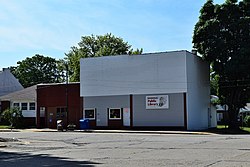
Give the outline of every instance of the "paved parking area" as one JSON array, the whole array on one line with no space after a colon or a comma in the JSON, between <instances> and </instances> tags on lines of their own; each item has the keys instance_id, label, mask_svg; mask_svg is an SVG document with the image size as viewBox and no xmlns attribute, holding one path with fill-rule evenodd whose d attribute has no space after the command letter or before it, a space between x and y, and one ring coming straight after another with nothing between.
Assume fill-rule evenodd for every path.
<instances>
[{"instance_id":1,"label":"paved parking area","mask_svg":"<svg viewBox=\"0 0 250 167\"><path fill-rule=\"evenodd\" d=\"M143 166L178 166L182 167L187 166L211 167L240 166L246 167L250 166L250 135L213 135L191 134L169 134L135 133L95 133L73 132L39 132L25 131L23 132L0 132L0 138L11 139L10 141L0 142L0 166L8 167L17 166L134 166L138 167Z\"/></svg>"}]
</instances>

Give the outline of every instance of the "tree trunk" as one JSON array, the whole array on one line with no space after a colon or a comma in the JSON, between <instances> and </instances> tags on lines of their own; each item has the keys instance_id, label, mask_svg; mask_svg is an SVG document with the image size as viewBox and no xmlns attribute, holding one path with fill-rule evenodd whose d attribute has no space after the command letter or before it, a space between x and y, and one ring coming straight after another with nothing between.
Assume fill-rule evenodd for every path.
<instances>
[{"instance_id":1,"label":"tree trunk","mask_svg":"<svg viewBox=\"0 0 250 167\"><path fill-rule=\"evenodd\" d=\"M239 129L240 127L240 125L238 119L238 115L239 111L238 107L233 107L233 105L230 105L228 110L229 120L228 125L229 127L227 128L232 129Z\"/></svg>"}]
</instances>

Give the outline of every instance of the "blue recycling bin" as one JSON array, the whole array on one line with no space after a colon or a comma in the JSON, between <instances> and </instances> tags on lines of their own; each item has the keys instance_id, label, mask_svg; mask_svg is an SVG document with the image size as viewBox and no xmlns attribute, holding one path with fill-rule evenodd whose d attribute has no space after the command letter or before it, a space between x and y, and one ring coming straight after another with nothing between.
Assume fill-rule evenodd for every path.
<instances>
[{"instance_id":1,"label":"blue recycling bin","mask_svg":"<svg viewBox=\"0 0 250 167\"><path fill-rule=\"evenodd\" d=\"M84 130L89 129L89 119L80 119L80 130Z\"/></svg>"}]
</instances>

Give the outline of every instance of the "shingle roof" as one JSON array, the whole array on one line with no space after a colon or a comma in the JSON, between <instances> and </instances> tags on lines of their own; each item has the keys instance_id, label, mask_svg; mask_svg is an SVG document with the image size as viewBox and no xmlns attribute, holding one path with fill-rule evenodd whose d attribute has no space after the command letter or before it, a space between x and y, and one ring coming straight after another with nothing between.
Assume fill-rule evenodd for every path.
<instances>
[{"instance_id":1,"label":"shingle roof","mask_svg":"<svg viewBox=\"0 0 250 167\"><path fill-rule=\"evenodd\" d=\"M3 71L0 71L0 96L2 96L8 94L12 92L18 91L23 89L23 87L10 71L9 69L3 69Z\"/></svg>"},{"instance_id":2,"label":"shingle roof","mask_svg":"<svg viewBox=\"0 0 250 167\"><path fill-rule=\"evenodd\" d=\"M29 87L22 90L18 91L2 96L0 96L0 101L36 101L36 93L37 85L36 85Z\"/></svg>"}]
</instances>

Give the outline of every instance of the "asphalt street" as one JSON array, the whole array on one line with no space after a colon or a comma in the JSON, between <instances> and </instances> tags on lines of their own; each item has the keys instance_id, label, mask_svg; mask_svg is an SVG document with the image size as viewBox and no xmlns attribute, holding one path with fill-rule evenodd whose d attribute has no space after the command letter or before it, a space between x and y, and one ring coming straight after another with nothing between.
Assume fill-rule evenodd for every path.
<instances>
[{"instance_id":1,"label":"asphalt street","mask_svg":"<svg viewBox=\"0 0 250 167\"><path fill-rule=\"evenodd\" d=\"M0 138L5 140L0 141L0 166L7 167L11 167L18 166L22 167L31 166L85 166L89 167L96 166L128 166L132 167L157 166L171 166L182 167L186 166L209 167L231 167L235 166L250 167L250 135L212 135L190 134L164 134L138 133L96 133L74 132L0 132Z\"/></svg>"}]
</instances>

